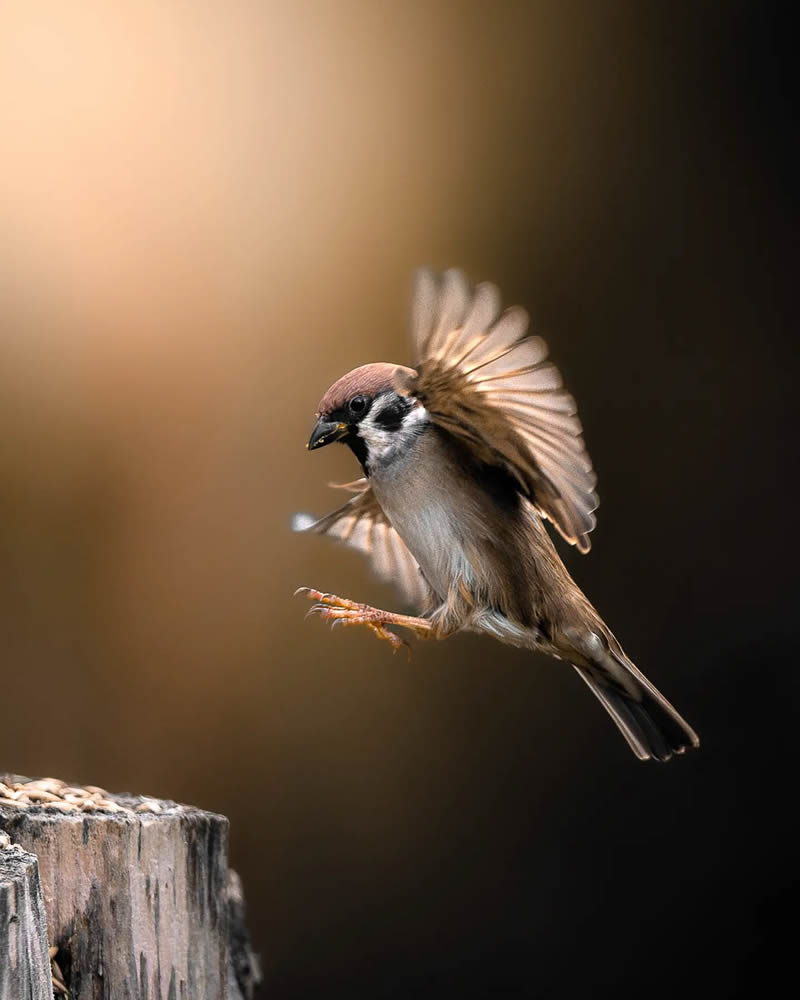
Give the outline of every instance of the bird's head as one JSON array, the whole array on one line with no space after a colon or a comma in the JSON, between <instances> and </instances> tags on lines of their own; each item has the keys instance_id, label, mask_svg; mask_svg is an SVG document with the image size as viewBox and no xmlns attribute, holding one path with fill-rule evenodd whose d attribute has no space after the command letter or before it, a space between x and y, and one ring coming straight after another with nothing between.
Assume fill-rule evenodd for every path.
<instances>
[{"instance_id":1,"label":"bird's head","mask_svg":"<svg viewBox=\"0 0 800 1000\"><path fill-rule=\"evenodd\" d=\"M412 369L388 363L373 363L356 368L340 378L326 391L318 406L317 421L307 446L311 450L339 441L350 447L367 473L372 464L388 455L400 442L400 433L416 420L412 411L421 410L420 403L403 391L404 384L417 375Z\"/></svg>"}]
</instances>

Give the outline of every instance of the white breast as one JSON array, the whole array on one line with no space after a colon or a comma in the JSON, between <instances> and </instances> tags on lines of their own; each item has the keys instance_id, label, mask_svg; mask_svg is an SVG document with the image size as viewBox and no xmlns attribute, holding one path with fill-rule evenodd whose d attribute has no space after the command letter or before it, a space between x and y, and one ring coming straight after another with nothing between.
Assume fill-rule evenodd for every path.
<instances>
[{"instance_id":1,"label":"white breast","mask_svg":"<svg viewBox=\"0 0 800 1000\"><path fill-rule=\"evenodd\" d=\"M376 496L388 518L419 564L428 583L441 599L445 599L453 582L462 580L469 586L476 576L464 549L463 523L458 513L459 485L457 474L434 433L430 431L417 437L411 445L389 462L379 464L370 471L370 481Z\"/></svg>"}]
</instances>

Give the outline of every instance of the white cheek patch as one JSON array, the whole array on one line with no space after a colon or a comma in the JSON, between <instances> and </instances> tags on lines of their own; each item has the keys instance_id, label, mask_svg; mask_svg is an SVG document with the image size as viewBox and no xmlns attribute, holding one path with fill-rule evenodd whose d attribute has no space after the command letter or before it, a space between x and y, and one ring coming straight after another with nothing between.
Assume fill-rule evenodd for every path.
<instances>
[{"instance_id":1,"label":"white cheek patch","mask_svg":"<svg viewBox=\"0 0 800 1000\"><path fill-rule=\"evenodd\" d=\"M428 412L421 403L417 403L406 415L403 422L403 431L407 433L417 433L421 426L430 422L430 416Z\"/></svg>"},{"instance_id":2,"label":"white cheek patch","mask_svg":"<svg viewBox=\"0 0 800 1000\"><path fill-rule=\"evenodd\" d=\"M400 429L389 430L376 421L376 416L382 412L382 408L368 414L359 424L358 433L368 446L368 456L371 464L387 461L407 449L423 428L430 420L429 414L421 404L417 404L404 415Z\"/></svg>"},{"instance_id":3,"label":"white cheek patch","mask_svg":"<svg viewBox=\"0 0 800 1000\"><path fill-rule=\"evenodd\" d=\"M369 415L359 424L358 433L368 446L368 454L370 461L383 458L397 443L397 438L401 431L391 432L375 424Z\"/></svg>"}]
</instances>

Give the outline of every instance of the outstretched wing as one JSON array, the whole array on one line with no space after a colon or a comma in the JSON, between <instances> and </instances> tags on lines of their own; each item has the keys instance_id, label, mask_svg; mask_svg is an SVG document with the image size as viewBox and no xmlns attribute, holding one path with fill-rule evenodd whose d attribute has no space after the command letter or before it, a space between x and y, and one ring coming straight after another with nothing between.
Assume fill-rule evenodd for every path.
<instances>
[{"instance_id":1,"label":"outstretched wing","mask_svg":"<svg viewBox=\"0 0 800 1000\"><path fill-rule=\"evenodd\" d=\"M307 514L295 514L292 523L293 530L324 534L337 539L367 554L374 570L379 577L398 586L410 604L421 610L428 601L428 589L417 563L403 541L387 519L365 478L341 487L357 494L341 507L316 521Z\"/></svg>"},{"instance_id":2,"label":"outstretched wing","mask_svg":"<svg viewBox=\"0 0 800 1000\"><path fill-rule=\"evenodd\" d=\"M460 270L446 271L440 283L427 269L417 273L411 329L418 358L417 372L402 376L398 389L419 398L439 426L465 442L481 461L504 467L516 480L521 490L570 542L586 553L590 547L588 534L595 527L596 478L584 444L574 399L565 389L558 369L547 358L547 346L539 336L527 336L528 314L517 306L502 312L498 288L486 282L471 290Z\"/></svg>"}]
</instances>

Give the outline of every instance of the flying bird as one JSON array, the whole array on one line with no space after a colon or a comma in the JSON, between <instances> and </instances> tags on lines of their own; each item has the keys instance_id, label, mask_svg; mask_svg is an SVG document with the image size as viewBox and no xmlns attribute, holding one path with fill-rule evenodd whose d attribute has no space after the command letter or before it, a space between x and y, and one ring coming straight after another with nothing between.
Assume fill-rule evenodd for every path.
<instances>
[{"instance_id":1,"label":"flying bird","mask_svg":"<svg viewBox=\"0 0 800 1000\"><path fill-rule=\"evenodd\" d=\"M323 395L308 446L312 450L337 441L348 445L361 465L364 477L343 487L353 494L346 504L319 520L295 514L293 528L332 536L368 554L378 575L397 584L419 616L392 613L305 587L297 591L316 602L310 610L336 625L365 626L397 648L403 642L389 627L401 627L421 637L443 639L458 631L485 633L509 645L542 652L571 664L609 713L638 758L663 761L700 743L696 732L637 668L567 571L544 524L545 520L582 553L588 552L598 504L595 475L584 444L576 406L540 337L528 335L528 314L520 307L502 311L499 290L487 282L471 289L461 271L449 270L440 278L423 269L416 276L412 313L412 333L417 368L387 363L366 364L342 376Z\"/></svg>"}]
</instances>

